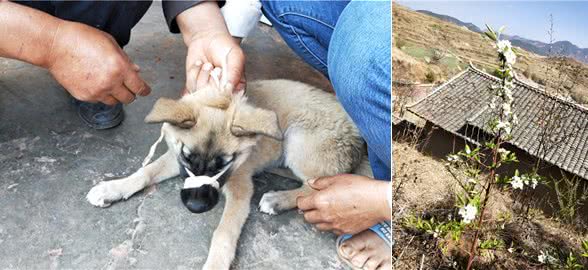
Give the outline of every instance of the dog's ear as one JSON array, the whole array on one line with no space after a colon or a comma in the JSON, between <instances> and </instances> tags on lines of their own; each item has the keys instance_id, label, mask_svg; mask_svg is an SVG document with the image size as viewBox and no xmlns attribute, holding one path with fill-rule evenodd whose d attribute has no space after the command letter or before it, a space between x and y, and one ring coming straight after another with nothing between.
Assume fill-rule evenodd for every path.
<instances>
[{"instance_id":1,"label":"dog's ear","mask_svg":"<svg viewBox=\"0 0 588 270\"><path fill-rule=\"evenodd\" d=\"M193 127L196 123L196 119L195 112L190 106L183 102L175 100L164 98L160 98L155 104L152 109L150 113L146 116L144 121L147 123L157 123L166 122L181 128L189 128Z\"/></svg>"},{"instance_id":2,"label":"dog's ear","mask_svg":"<svg viewBox=\"0 0 588 270\"><path fill-rule=\"evenodd\" d=\"M249 136L259 134L271 137L278 140L283 140L283 135L278 123L278 119L276 113L272 111L253 107L247 104L241 104L234 114L231 126L231 132L236 136Z\"/></svg>"}]
</instances>

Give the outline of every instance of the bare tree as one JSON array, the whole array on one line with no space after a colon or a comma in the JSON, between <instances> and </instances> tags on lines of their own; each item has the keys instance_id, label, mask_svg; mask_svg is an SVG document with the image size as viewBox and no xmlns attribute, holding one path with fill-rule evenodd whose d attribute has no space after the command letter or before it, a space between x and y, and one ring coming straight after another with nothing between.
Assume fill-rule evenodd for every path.
<instances>
[{"instance_id":1,"label":"bare tree","mask_svg":"<svg viewBox=\"0 0 588 270\"><path fill-rule=\"evenodd\" d=\"M554 151L568 143L582 130L588 128L588 121L572 121L576 110L560 104L550 98L544 98L540 104L541 108L536 118L536 123L539 128L537 159L533 169L535 173L551 166L544 160ZM549 29L547 33L549 37L549 50L548 63L545 70L547 79L545 81L545 93L559 97L569 97L569 91L578 85L581 66L570 66L560 51L555 51L553 44L555 40L554 20L551 14L549 20ZM549 177L550 183L556 193L558 210L558 214L567 222L572 222L575 217L577 210L588 197L588 188L579 189L582 180L575 176L569 178L563 171L560 177ZM525 206L527 214L532 202L528 201Z\"/></svg>"},{"instance_id":2,"label":"bare tree","mask_svg":"<svg viewBox=\"0 0 588 270\"><path fill-rule=\"evenodd\" d=\"M548 166L544 161L550 153L569 141L570 138L581 128L587 128L578 126L571 128L568 124L570 119L573 115L573 110L568 110L564 109L556 102L546 97L539 105L540 106L539 115L535 118L536 123L540 130L538 137L538 158L534 167L536 172ZM547 32L549 38L548 63L545 69L545 93L562 98L567 97L570 89L576 86L579 80L578 75L581 72L573 69L581 67L568 67L565 57L561 55L561 51L556 53L553 46L555 39L554 19L552 14L549 15L549 28Z\"/></svg>"}]
</instances>

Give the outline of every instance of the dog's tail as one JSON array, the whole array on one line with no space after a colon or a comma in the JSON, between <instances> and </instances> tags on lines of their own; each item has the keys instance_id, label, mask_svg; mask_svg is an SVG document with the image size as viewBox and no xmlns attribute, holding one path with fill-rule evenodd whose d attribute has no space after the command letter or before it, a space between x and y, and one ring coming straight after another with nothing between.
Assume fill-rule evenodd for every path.
<instances>
[{"instance_id":1,"label":"dog's tail","mask_svg":"<svg viewBox=\"0 0 588 270\"><path fill-rule=\"evenodd\" d=\"M360 164L354 169L353 174L361 175L373 178L373 175L369 160L367 155L364 155L362 159Z\"/></svg>"}]
</instances>

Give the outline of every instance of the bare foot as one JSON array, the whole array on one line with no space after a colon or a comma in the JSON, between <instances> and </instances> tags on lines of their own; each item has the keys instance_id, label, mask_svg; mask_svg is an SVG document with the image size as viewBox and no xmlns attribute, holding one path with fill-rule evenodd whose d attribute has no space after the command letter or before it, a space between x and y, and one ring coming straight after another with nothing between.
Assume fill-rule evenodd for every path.
<instances>
[{"instance_id":1,"label":"bare foot","mask_svg":"<svg viewBox=\"0 0 588 270\"><path fill-rule=\"evenodd\" d=\"M380 237L370 230L366 230L353 236L341 244L341 255L357 268L368 270L391 270L391 248Z\"/></svg>"}]
</instances>

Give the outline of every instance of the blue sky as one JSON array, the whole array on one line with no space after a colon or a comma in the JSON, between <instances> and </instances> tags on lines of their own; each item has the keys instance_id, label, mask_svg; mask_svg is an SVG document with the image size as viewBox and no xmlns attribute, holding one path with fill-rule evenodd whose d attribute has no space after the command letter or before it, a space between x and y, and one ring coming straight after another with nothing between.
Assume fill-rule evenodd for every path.
<instances>
[{"instance_id":1,"label":"blue sky","mask_svg":"<svg viewBox=\"0 0 588 270\"><path fill-rule=\"evenodd\" d=\"M486 22L497 30L501 25L506 25L505 33L509 35L518 35L529 39L548 42L549 14L553 14L554 20L555 40L567 40L583 48L588 48L588 1L577 1L573 2L565 1L430 1L404 1L397 2L414 10L422 9L451 16L465 22L472 22L484 31Z\"/></svg>"}]
</instances>

